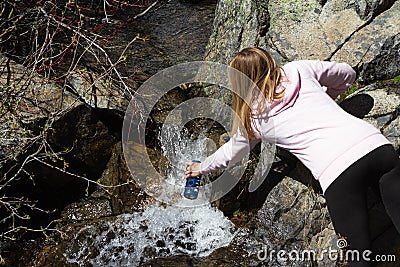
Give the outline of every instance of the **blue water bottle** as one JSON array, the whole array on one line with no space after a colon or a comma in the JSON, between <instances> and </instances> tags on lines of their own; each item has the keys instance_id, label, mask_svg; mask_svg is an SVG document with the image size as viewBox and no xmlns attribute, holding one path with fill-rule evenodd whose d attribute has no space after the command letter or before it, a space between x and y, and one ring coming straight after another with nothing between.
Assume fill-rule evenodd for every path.
<instances>
[{"instance_id":1,"label":"blue water bottle","mask_svg":"<svg viewBox=\"0 0 400 267\"><path fill-rule=\"evenodd\" d=\"M197 198L199 190L201 177L199 176L195 176L197 177L190 177L186 179L186 181L184 193L184 197L185 197L192 200ZM192 160L192 162L201 163L199 160Z\"/></svg>"}]
</instances>

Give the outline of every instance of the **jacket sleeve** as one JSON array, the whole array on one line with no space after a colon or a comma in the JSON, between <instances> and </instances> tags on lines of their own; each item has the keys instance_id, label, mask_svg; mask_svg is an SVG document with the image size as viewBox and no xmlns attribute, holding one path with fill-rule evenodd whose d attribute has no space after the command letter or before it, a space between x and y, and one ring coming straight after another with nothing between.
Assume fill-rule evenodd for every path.
<instances>
[{"instance_id":1,"label":"jacket sleeve","mask_svg":"<svg viewBox=\"0 0 400 267\"><path fill-rule=\"evenodd\" d=\"M239 130L228 142L223 145L214 153L205 159L201 164L200 169L200 173L203 174L219 169L225 168L240 161L244 156L248 154L255 145L261 141L259 140L249 140L241 134L240 135Z\"/></svg>"},{"instance_id":2,"label":"jacket sleeve","mask_svg":"<svg viewBox=\"0 0 400 267\"><path fill-rule=\"evenodd\" d=\"M323 86L327 88L326 93L334 99L343 92L349 88L356 78L356 73L351 66L345 63L341 63L325 61L314 60L303 60L305 61L300 61L304 69L310 72L311 76L312 76Z\"/></svg>"}]
</instances>

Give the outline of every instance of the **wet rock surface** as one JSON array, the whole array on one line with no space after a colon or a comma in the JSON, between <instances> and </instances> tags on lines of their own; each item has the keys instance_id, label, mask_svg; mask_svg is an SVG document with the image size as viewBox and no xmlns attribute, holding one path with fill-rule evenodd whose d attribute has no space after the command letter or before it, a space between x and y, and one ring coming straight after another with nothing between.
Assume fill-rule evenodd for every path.
<instances>
[{"instance_id":1,"label":"wet rock surface","mask_svg":"<svg viewBox=\"0 0 400 267\"><path fill-rule=\"evenodd\" d=\"M108 35L118 29L115 38L108 39L109 56L113 59L119 56L125 48L122 44L137 39L125 50L126 63L118 69L125 76L124 81L129 90L135 90L148 78L165 68L181 63L199 60L203 59L208 39L212 29L216 0L186 1L174 0L170 1L157 1L156 5L143 15L134 20L130 20L124 27L120 28L121 23L138 14L132 14L127 11L106 24L99 34ZM124 112L132 96L125 90L118 88L111 82L103 77L100 70L94 64L88 60L87 67L83 69L79 69L69 75L69 83L75 93L82 100L92 107L117 109Z\"/></svg>"},{"instance_id":2,"label":"wet rock surface","mask_svg":"<svg viewBox=\"0 0 400 267\"><path fill-rule=\"evenodd\" d=\"M96 191L91 194L91 198L98 200L108 199L112 212L108 215L114 214L113 215L124 213L130 213L136 211L143 211L149 203L154 203L155 201L147 196L137 183L133 179L132 174L129 170L125 161L124 155L122 151L122 146L120 141L113 147L111 157L98 182L103 185L109 187L98 187ZM148 149L149 154L160 156L155 150ZM141 161L137 156L134 160Z\"/></svg>"},{"instance_id":3,"label":"wet rock surface","mask_svg":"<svg viewBox=\"0 0 400 267\"><path fill-rule=\"evenodd\" d=\"M108 216L112 214L112 211L108 200L91 200L83 202L73 203L67 206L63 211L61 215L64 221L80 221L96 219L102 217Z\"/></svg>"}]
</instances>

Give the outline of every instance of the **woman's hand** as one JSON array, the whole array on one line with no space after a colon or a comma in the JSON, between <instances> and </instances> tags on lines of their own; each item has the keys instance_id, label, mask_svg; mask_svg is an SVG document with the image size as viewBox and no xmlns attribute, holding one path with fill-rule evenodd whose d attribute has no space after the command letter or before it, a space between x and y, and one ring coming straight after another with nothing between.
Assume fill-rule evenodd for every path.
<instances>
[{"instance_id":1,"label":"woman's hand","mask_svg":"<svg viewBox=\"0 0 400 267\"><path fill-rule=\"evenodd\" d=\"M201 175L200 170L200 163L196 162L187 162L186 165L185 176L186 178L193 177Z\"/></svg>"}]
</instances>

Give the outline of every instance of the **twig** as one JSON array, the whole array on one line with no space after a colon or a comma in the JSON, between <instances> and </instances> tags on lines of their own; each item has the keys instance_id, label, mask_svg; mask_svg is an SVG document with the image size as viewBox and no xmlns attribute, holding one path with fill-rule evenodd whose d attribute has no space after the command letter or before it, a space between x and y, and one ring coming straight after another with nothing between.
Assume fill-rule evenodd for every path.
<instances>
[{"instance_id":1,"label":"twig","mask_svg":"<svg viewBox=\"0 0 400 267\"><path fill-rule=\"evenodd\" d=\"M54 166L36 157L34 157L35 160L51 168L59 171L65 174L81 179L86 181L89 183L95 184L101 187L106 188L115 188L127 185L130 183L129 181L121 184L115 185L105 185L87 178L86 177L75 174L62 169L56 166Z\"/></svg>"},{"instance_id":2,"label":"twig","mask_svg":"<svg viewBox=\"0 0 400 267\"><path fill-rule=\"evenodd\" d=\"M159 1L156 1L153 3L142 12L133 17L134 21L135 20L140 17L143 16L153 8L158 2Z\"/></svg>"}]
</instances>

